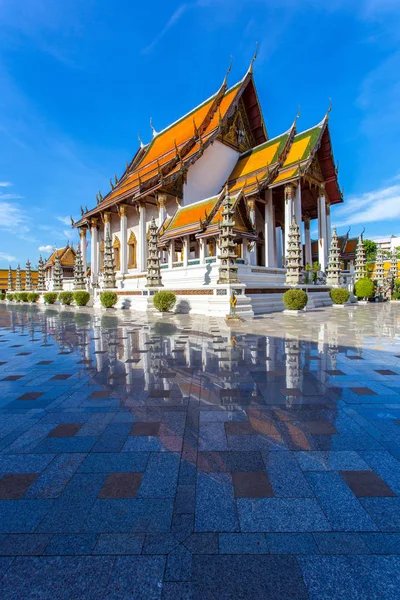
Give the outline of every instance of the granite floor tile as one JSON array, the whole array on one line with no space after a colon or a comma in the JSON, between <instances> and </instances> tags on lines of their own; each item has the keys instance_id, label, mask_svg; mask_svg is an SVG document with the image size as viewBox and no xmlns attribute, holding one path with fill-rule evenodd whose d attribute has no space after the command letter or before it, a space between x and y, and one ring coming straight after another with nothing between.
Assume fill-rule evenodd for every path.
<instances>
[{"instance_id":1,"label":"granite floor tile","mask_svg":"<svg viewBox=\"0 0 400 600\"><path fill-rule=\"evenodd\" d=\"M39 475L38 473L29 473L25 474L9 474L3 475L0 479L0 500L14 500L21 499L25 494L29 487L32 485Z\"/></svg>"},{"instance_id":2,"label":"granite floor tile","mask_svg":"<svg viewBox=\"0 0 400 600\"><path fill-rule=\"evenodd\" d=\"M159 432L160 426L160 422L137 422L133 424L130 434L132 436L157 436Z\"/></svg>"},{"instance_id":3,"label":"granite floor tile","mask_svg":"<svg viewBox=\"0 0 400 600\"><path fill-rule=\"evenodd\" d=\"M256 498L273 497L274 495L271 484L266 473L258 472L233 472L232 476L235 498Z\"/></svg>"},{"instance_id":4,"label":"granite floor tile","mask_svg":"<svg viewBox=\"0 0 400 600\"><path fill-rule=\"evenodd\" d=\"M162 583L166 559L160 556L138 556L134 557L118 557L115 562L105 593L106 600L125 600L130 597L135 598L135 600L159 600L162 596Z\"/></svg>"},{"instance_id":5,"label":"granite floor tile","mask_svg":"<svg viewBox=\"0 0 400 600\"><path fill-rule=\"evenodd\" d=\"M49 433L47 437L73 437L81 428L83 424L77 423L64 423L58 425Z\"/></svg>"},{"instance_id":6,"label":"granite floor tile","mask_svg":"<svg viewBox=\"0 0 400 600\"><path fill-rule=\"evenodd\" d=\"M310 555L318 554L319 552L312 533L267 533L265 535L270 554Z\"/></svg>"},{"instance_id":7,"label":"granite floor tile","mask_svg":"<svg viewBox=\"0 0 400 600\"><path fill-rule=\"evenodd\" d=\"M113 499L122 498L136 498L142 481L142 473L128 472L130 473L117 473L111 472L108 476L99 494L98 498L108 499L115 498Z\"/></svg>"},{"instance_id":8,"label":"granite floor tile","mask_svg":"<svg viewBox=\"0 0 400 600\"><path fill-rule=\"evenodd\" d=\"M341 475L346 483L357 497L395 497L396 495L382 479L373 471L342 471Z\"/></svg>"},{"instance_id":9,"label":"granite floor tile","mask_svg":"<svg viewBox=\"0 0 400 600\"><path fill-rule=\"evenodd\" d=\"M332 528L320 506L316 500L311 498L304 498L300 499L290 498L259 498L253 499L241 498L237 500L237 507L239 515L241 532L296 532L319 531L330 531Z\"/></svg>"}]
</instances>

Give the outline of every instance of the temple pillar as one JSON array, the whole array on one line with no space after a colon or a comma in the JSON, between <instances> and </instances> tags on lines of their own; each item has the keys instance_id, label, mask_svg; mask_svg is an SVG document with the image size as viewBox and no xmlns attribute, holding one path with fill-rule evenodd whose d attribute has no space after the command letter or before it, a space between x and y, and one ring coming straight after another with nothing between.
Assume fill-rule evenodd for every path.
<instances>
[{"instance_id":1,"label":"temple pillar","mask_svg":"<svg viewBox=\"0 0 400 600\"><path fill-rule=\"evenodd\" d=\"M82 227L79 231L80 239L80 246L82 258L82 260L85 276L86 278L87 270L87 242L86 237L87 229L86 227Z\"/></svg>"},{"instance_id":2,"label":"temple pillar","mask_svg":"<svg viewBox=\"0 0 400 600\"><path fill-rule=\"evenodd\" d=\"M325 192L323 187L321 187L318 199L318 261L321 266L321 271L325 271L327 264L327 239L326 216Z\"/></svg>"},{"instance_id":3,"label":"temple pillar","mask_svg":"<svg viewBox=\"0 0 400 600\"><path fill-rule=\"evenodd\" d=\"M312 265L312 250L311 246L310 225L310 218L308 217L304 217L304 229L305 251L305 260L306 264Z\"/></svg>"},{"instance_id":4,"label":"temple pillar","mask_svg":"<svg viewBox=\"0 0 400 600\"><path fill-rule=\"evenodd\" d=\"M98 257L98 250L99 246L98 239L98 232L97 225L98 221L96 218L92 218L91 221L91 230L90 228L91 234L91 281L92 285L97 283L98 279L99 266Z\"/></svg>"},{"instance_id":5,"label":"temple pillar","mask_svg":"<svg viewBox=\"0 0 400 600\"><path fill-rule=\"evenodd\" d=\"M166 194L159 193L157 199L158 203L159 219L159 227L161 226L164 221L166 217L166 206L165 208L166 200Z\"/></svg>"},{"instance_id":6,"label":"temple pillar","mask_svg":"<svg viewBox=\"0 0 400 600\"><path fill-rule=\"evenodd\" d=\"M248 202L249 216L252 224L255 231L256 228L255 205L255 203L254 199L249 199ZM256 265L256 243L252 243L252 249L248 251L249 264L252 265Z\"/></svg>"},{"instance_id":7,"label":"temple pillar","mask_svg":"<svg viewBox=\"0 0 400 600\"><path fill-rule=\"evenodd\" d=\"M175 249L175 241L173 240L171 240L169 245L168 252L168 268L171 269L173 268L174 257Z\"/></svg>"},{"instance_id":8,"label":"temple pillar","mask_svg":"<svg viewBox=\"0 0 400 600\"><path fill-rule=\"evenodd\" d=\"M295 190L294 205L293 209L297 225L299 226L301 248L303 243L302 236L302 212L301 189L301 181L299 178L298 184ZM301 255L301 262L303 266L303 255Z\"/></svg>"},{"instance_id":9,"label":"temple pillar","mask_svg":"<svg viewBox=\"0 0 400 600\"><path fill-rule=\"evenodd\" d=\"M126 213L127 209L126 205L121 205L119 215L120 213L120 272L124 274L127 272L127 252L128 248L127 243L127 215Z\"/></svg>"},{"instance_id":10,"label":"temple pillar","mask_svg":"<svg viewBox=\"0 0 400 600\"><path fill-rule=\"evenodd\" d=\"M326 217L327 237L327 256L328 258L331 242L331 234L332 236L331 227L330 204L329 200L326 199Z\"/></svg>"},{"instance_id":11,"label":"temple pillar","mask_svg":"<svg viewBox=\"0 0 400 600\"><path fill-rule=\"evenodd\" d=\"M146 233L146 206L144 202L140 202L138 205L139 211L139 256L138 265L139 271L143 272L146 271L147 266L146 263L146 248L147 244Z\"/></svg>"},{"instance_id":12,"label":"temple pillar","mask_svg":"<svg viewBox=\"0 0 400 600\"><path fill-rule=\"evenodd\" d=\"M268 189L265 192L265 228L264 232L265 242L265 267L271 267L276 266L275 251L275 225L274 210L272 198L272 190Z\"/></svg>"},{"instance_id":13,"label":"temple pillar","mask_svg":"<svg viewBox=\"0 0 400 600\"><path fill-rule=\"evenodd\" d=\"M107 230L110 237L111 239L111 213L109 212L105 212L103 216L104 230L104 240L106 239L107 235Z\"/></svg>"},{"instance_id":14,"label":"temple pillar","mask_svg":"<svg viewBox=\"0 0 400 600\"><path fill-rule=\"evenodd\" d=\"M284 229L285 229L284 236L284 247L285 265L286 263L288 248L289 232L293 214L294 214L293 199L293 186L287 185L284 189L284 220L285 224Z\"/></svg>"},{"instance_id":15,"label":"temple pillar","mask_svg":"<svg viewBox=\"0 0 400 600\"><path fill-rule=\"evenodd\" d=\"M199 254L200 264L203 265L205 264L205 258L206 242L203 237L203 239L199 239Z\"/></svg>"},{"instance_id":16,"label":"temple pillar","mask_svg":"<svg viewBox=\"0 0 400 600\"><path fill-rule=\"evenodd\" d=\"M183 239L183 261L184 267L187 267L188 265L189 255L190 243L189 236L185 236Z\"/></svg>"},{"instance_id":17,"label":"temple pillar","mask_svg":"<svg viewBox=\"0 0 400 600\"><path fill-rule=\"evenodd\" d=\"M282 260L283 255L282 238L282 230L281 226L277 226L275 229L276 247L276 265L279 269L283 267Z\"/></svg>"}]
</instances>

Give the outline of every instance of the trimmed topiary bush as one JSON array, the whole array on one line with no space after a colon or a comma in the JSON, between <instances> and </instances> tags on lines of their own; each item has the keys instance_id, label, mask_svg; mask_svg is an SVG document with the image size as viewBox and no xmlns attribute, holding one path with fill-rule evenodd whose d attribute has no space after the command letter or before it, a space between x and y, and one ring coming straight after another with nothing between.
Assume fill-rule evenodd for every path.
<instances>
[{"instance_id":1,"label":"trimmed topiary bush","mask_svg":"<svg viewBox=\"0 0 400 600\"><path fill-rule=\"evenodd\" d=\"M73 298L73 293L69 291L64 291L59 293L59 300L62 305L68 305L68 306L72 304L74 297Z\"/></svg>"},{"instance_id":2,"label":"trimmed topiary bush","mask_svg":"<svg viewBox=\"0 0 400 600\"><path fill-rule=\"evenodd\" d=\"M308 297L305 291L301 289L291 289L286 291L283 297L283 301L286 309L291 310L300 310L304 309L308 302Z\"/></svg>"},{"instance_id":3,"label":"trimmed topiary bush","mask_svg":"<svg viewBox=\"0 0 400 600\"><path fill-rule=\"evenodd\" d=\"M58 297L58 293L54 292L46 292L43 297L46 304L51 304L51 305L55 303Z\"/></svg>"},{"instance_id":4,"label":"trimmed topiary bush","mask_svg":"<svg viewBox=\"0 0 400 600\"><path fill-rule=\"evenodd\" d=\"M343 288L334 288L330 290L330 296L334 304L345 304L348 300L350 296L350 294L348 290Z\"/></svg>"},{"instance_id":5,"label":"trimmed topiary bush","mask_svg":"<svg viewBox=\"0 0 400 600\"><path fill-rule=\"evenodd\" d=\"M372 280L368 278L361 278L356 282L354 292L358 299L367 299L373 297L374 293L374 285Z\"/></svg>"},{"instance_id":6,"label":"trimmed topiary bush","mask_svg":"<svg viewBox=\"0 0 400 600\"><path fill-rule=\"evenodd\" d=\"M26 292L20 292L18 295L18 297L19 301L24 302L28 302L28 293Z\"/></svg>"},{"instance_id":7,"label":"trimmed topiary bush","mask_svg":"<svg viewBox=\"0 0 400 600\"><path fill-rule=\"evenodd\" d=\"M7 300L10 301L14 301L14 294L12 293L8 293L6 296Z\"/></svg>"},{"instance_id":8,"label":"trimmed topiary bush","mask_svg":"<svg viewBox=\"0 0 400 600\"><path fill-rule=\"evenodd\" d=\"M6 296L4 293L0 293L0 299L1 301L5 300Z\"/></svg>"},{"instance_id":9,"label":"trimmed topiary bush","mask_svg":"<svg viewBox=\"0 0 400 600\"><path fill-rule=\"evenodd\" d=\"M176 296L173 292L165 291L159 291L154 295L153 302L155 308L160 312L167 312L171 310L174 306L176 302Z\"/></svg>"},{"instance_id":10,"label":"trimmed topiary bush","mask_svg":"<svg viewBox=\"0 0 400 600\"><path fill-rule=\"evenodd\" d=\"M38 300L40 296L40 294L33 292L29 293L28 294L28 301L31 303L36 303Z\"/></svg>"},{"instance_id":11,"label":"trimmed topiary bush","mask_svg":"<svg viewBox=\"0 0 400 600\"><path fill-rule=\"evenodd\" d=\"M82 290L83 291L77 291L73 293L73 298L77 306L86 306L90 299L90 293Z\"/></svg>"},{"instance_id":12,"label":"trimmed topiary bush","mask_svg":"<svg viewBox=\"0 0 400 600\"><path fill-rule=\"evenodd\" d=\"M111 291L105 291L100 294L100 300L103 307L107 308L111 308L117 303L118 299L118 297L116 293Z\"/></svg>"}]
</instances>

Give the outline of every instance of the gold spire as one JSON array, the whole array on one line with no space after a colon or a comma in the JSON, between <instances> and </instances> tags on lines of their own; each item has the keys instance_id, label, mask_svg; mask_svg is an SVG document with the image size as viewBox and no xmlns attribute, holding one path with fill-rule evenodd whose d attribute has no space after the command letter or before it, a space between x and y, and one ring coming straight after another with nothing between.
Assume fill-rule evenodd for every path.
<instances>
[{"instance_id":1,"label":"gold spire","mask_svg":"<svg viewBox=\"0 0 400 600\"><path fill-rule=\"evenodd\" d=\"M257 57L258 51L258 42L256 42L256 45L255 52L249 66L248 73L252 73L253 71L253 64L255 61Z\"/></svg>"}]
</instances>

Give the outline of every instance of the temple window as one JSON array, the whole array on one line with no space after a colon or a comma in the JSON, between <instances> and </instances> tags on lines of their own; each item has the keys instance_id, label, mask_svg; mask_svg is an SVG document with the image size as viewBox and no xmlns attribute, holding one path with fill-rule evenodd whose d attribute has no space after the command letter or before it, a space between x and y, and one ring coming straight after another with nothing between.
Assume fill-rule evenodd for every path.
<instances>
[{"instance_id":1,"label":"temple window","mask_svg":"<svg viewBox=\"0 0 400 600\"><path fill-rule=\"evenodd\" d=\"M199 258L199 243L197 239L196 239L194 235L191 235L189 241L189 254L188 258L190 259L194 259Z\"/></svg>"},{"instance_id":2,"label":"temple window","mask_svg":"<svg viewBox=\"0 0 400 600\"><path fill-rule=\"evenodd\" d=\"M119 237L115 236L113 244L114 256L114 260L115 268L116 270L120 270L120 244Z\"/></svg>"},{"instance_id":3,"label":"temple window","mask_svg":"<svg viewBox=\"0 0 400 600\"><path fill-rule=\"evenodd\" d=\"M128 269L136 269L137 267L137 258L136 254L137 250L137 242L136 237L133 231L131 231L128 241Z\"/></svg>"},{"instance_id":4,"label":"temple window","mask_svg":"<svg viewBox=\"0 0 400 600\"><path fill-rule=\"evenodd\" d=\"M242 241L236 243L235 252L237 258L242 258Z\"/></svg>"}]
</instances>

